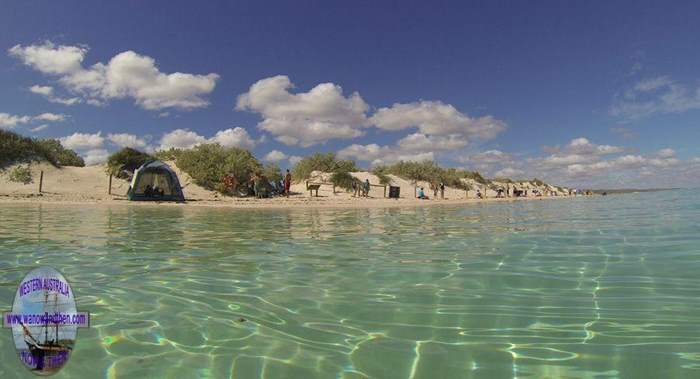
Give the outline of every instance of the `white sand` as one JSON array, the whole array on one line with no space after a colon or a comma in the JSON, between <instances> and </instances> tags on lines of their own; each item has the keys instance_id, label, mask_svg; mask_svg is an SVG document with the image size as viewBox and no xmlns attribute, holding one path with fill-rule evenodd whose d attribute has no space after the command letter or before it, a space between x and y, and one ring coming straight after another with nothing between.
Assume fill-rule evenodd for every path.
<instances>
[{"instance_id":1,"label":"white sand","mask_svg":"<svg viewBox=\"0 0 700 379\"><path fill-rule=\"evenodd\" d=\"M392 185L400 187L401 199L389 199L384 197L384 187L372 186L368 198L358 197L339 188L334 192L331 184L322 184L316 197L310 195L305 182L292 184L292 196L264 199L227 197L194 184L189 176L178 169L172 162L168 162L177 173L187 200L186 204L168 203L177 206L206 206L252 208L341 207L345 208L409 206L420 206L438 204L455 204L490 201L507 201L522 200L526 198L495 198L496 192L472 181L468 183L487 194L487 199L476 199L476 190L465 191L461 189L447 187L445 191L445 199L435 199L428 183L420 182L415 184L407 180L391 175ZM12 166L0 173L0 202L44 202L78 204L82 203L155 205L153 202L128 202L125 196L129 185L127 181L115 178L112 181L112 195L108 194L109 177L106 173L105 165L82 167L70 167L56 168L47 163L32 163L30 167L34 182L27 185L11 182L8 178ZM368 178L371 184L379 184L378 177L367 172L355 172L353 176L363 181ZM312 182L328 182L331 175L317 172L308 180ZM430 200L415 199L415 187L422 187ZM527 189L530 196L535 187L529 183L515 184L521 189ZM44 173L42 193L39 193L39 177L42 169ZM555 188L539 187L540 191L547 194ZM550 198L549 196L528 198L533 199ZM551 198L562 198L566 194L562 192L559 196Z\"/></svg>"}]
</instances>

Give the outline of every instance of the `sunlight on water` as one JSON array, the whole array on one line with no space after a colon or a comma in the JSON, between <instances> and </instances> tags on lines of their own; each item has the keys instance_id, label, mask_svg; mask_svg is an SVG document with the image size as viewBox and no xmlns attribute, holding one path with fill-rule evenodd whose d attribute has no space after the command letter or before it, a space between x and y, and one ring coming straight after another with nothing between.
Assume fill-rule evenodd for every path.
<instances>
[{"instance_id":1,"label":"sunlight on water","mask_svg":"<svg viewBox=\"0 0 700 379\"><path fill-rule=\"evenodd\" d=\"M0 205L0 297L9 311L18 281L37 265L51 265L63 273L74 288L78 309L92 312L92 329L80 329L72 359L56 377L307 378L561 378L683 378L700 376L700 197L688 191L665 192L562 200L400 209L256 211L247 210L141 206L86 206L81 208L46 204ZM0 378L24 377L28 374L17 359L9 330L0 339Z\"/></svg>"}]
</instances>

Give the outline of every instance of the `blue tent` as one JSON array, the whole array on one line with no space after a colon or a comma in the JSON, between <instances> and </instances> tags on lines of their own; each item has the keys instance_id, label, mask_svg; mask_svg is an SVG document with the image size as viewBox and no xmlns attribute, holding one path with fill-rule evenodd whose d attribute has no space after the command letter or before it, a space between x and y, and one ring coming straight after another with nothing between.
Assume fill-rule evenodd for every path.
<instances>
[{"instance_id":1,"label":"blue tent","mask_svg":"<svg viewBox=\"0 0 700 379\"><path fill-rule=\"evenodd\" d=\"M167 164L157 160L145 162L139 169L134 172L132 182L127 193L128 199L134 201L185 201L183 192L176 174Z\"/></svg>"}]
</instances>

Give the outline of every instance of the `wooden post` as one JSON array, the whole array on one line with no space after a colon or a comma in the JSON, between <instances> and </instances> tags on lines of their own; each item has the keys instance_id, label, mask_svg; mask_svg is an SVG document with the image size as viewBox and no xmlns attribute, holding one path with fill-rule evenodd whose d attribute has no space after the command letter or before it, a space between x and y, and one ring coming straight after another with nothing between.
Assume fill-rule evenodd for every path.
<instances>
[{"instance_id":1,"label":"wooden post","mask_svg":"<svg viewBox=\"0 0 700 379\"><path fill-rule=\"evenodd\" d=\"M109 177L109 183L108 194L111 195L112 183L112 174L110 174Z\"/></svg>"},{"instance_id":2,"label":"wooden post","mask_svg":"<svg viewBox=\"0 0 700 379\"><path fill-rule=\"evenodd\" d=\"M43 170L41 170L40 173L39 191L39 193L42 193L43 185Z\"/></svg>"},{"instance_id":3,"label":"wooden post","mask_svg":"<svg viewBox=\"0 0 700 379\"><path fill-rule=\"evenodd\" d=\"M384 186L384 196L386 199L387 195L386 189L387 187L385 184Z\"/></svg>"}]
</instances>

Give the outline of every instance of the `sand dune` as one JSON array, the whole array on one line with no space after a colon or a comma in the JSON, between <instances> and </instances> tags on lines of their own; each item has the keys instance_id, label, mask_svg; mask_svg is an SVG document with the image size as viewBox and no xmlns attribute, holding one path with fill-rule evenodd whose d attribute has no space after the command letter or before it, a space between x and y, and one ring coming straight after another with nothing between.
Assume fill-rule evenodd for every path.
<instances>
[{"instance_id":1,"label":"sand dune","mask_svg":"<svg viewBox=\"0 0 700 379\"><path fill-rule=\"evenodd\" d=\"M467 182L487 195L486 200L476 199L476 190L466 191L462 189L447 187L445 193L445 199L436 199L427 182L414 183L408 180L391 175L392 185L400 187L401 199L386 199L384 186L372 186L368 198L358 197L339 188L334 193L332 184L324 184L319 188L318 197L312 196L306 188L306 181L292 184L292 196L266 199L228 197L206 189L194 183L190 176L178 169L174 162L168 162L178 175L187 201L186 206L219 206L249 208L322 207L360 207L415 206L490 201L503 201L522 200L523 198L495 199L496 191L473 181ZM0 202L20 202L24 201L62 203L136 204L153 205L152 202L140 203L127 201L125 196L129 186L127 181L116 178L112 178L112 192L108 194L109 180L105 165L56 168L47 163L32 163L30 167L34 182L26 185L9 181L8 176L12 166L0 173ZM368 172L356 172L351 175L363 181L368 178L371 184L379 185L378 177ZM313 183L328 183L330 178L328 173L315 172L309 180ZM515 184L522 189L527 189L531 192L536 188L549 194L554 188L545 186L537 187L529 183ZM431 200L415 199L415 189L422 186ZM43 170L43 190L39 194L39 179ZM559 192L557 197L564 197L565 193ZM508 184L502 183L504 188Z\"/></svg>"}]
</instances>

